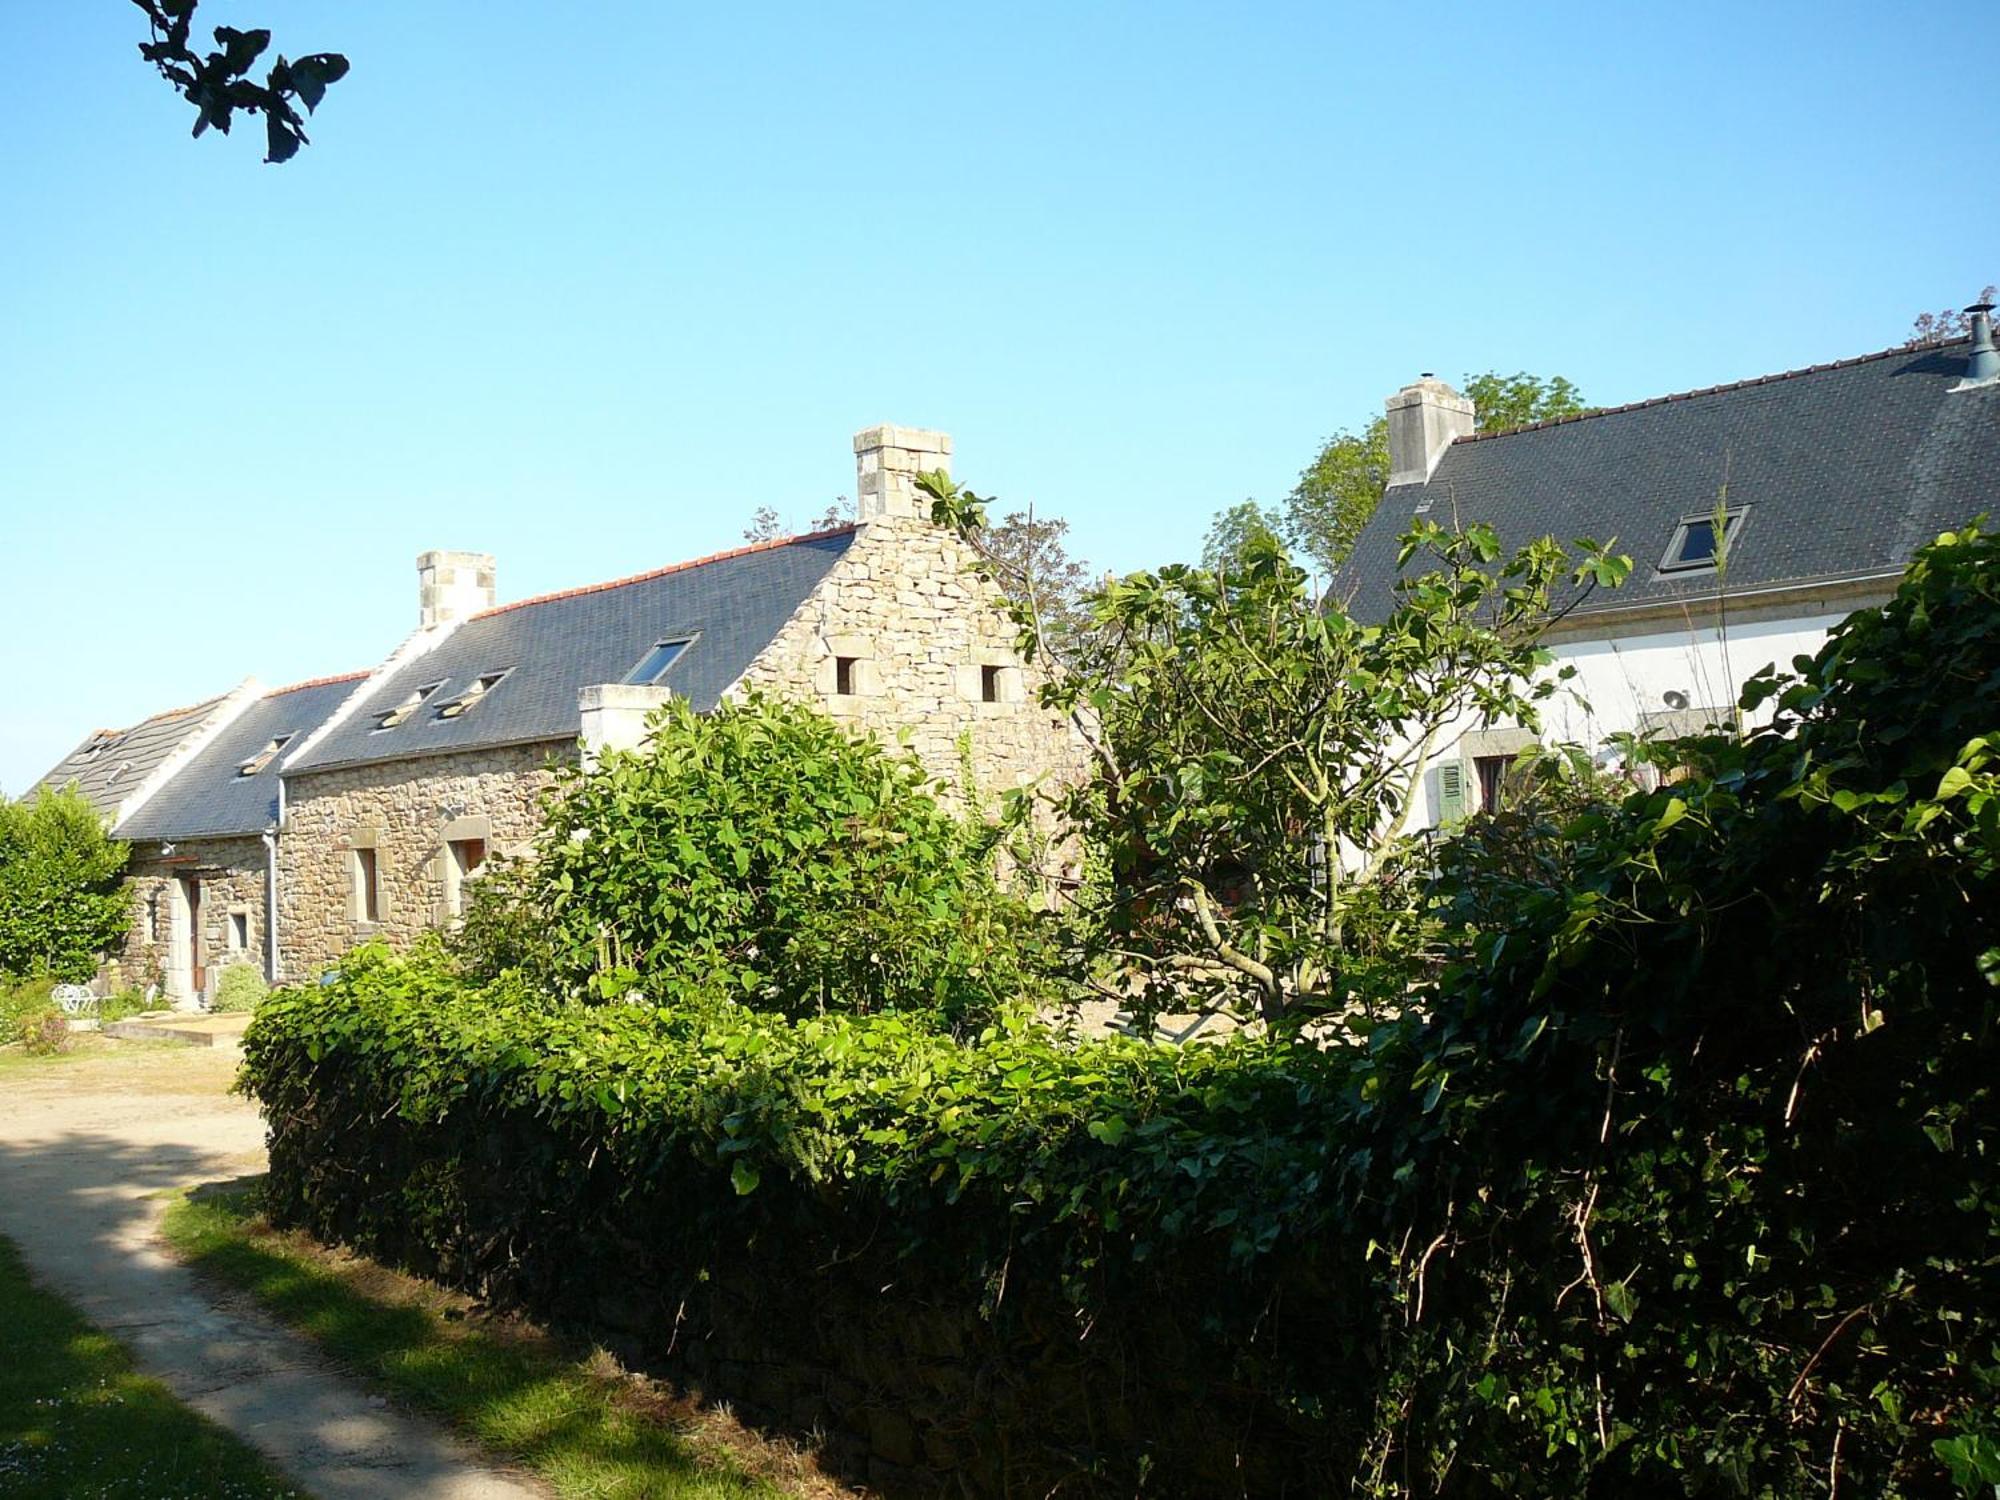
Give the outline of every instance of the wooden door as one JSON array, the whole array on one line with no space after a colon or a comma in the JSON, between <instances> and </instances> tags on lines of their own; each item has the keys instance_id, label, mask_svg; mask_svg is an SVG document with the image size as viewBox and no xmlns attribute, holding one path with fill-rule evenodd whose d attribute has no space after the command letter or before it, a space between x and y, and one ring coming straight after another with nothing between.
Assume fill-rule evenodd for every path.
<instances>
[{"instance_id":1,"label":"wooden door","mask_svg":"<svg viewBox=\"0 0 2000 1500\"><path fill-rule=\"evenodd\" d=\"M190 968L191 995L198 999L205 995L206 980L200 881L192 877L183 877L189 928L187 937Z\"/></svg>"}]
</instances>

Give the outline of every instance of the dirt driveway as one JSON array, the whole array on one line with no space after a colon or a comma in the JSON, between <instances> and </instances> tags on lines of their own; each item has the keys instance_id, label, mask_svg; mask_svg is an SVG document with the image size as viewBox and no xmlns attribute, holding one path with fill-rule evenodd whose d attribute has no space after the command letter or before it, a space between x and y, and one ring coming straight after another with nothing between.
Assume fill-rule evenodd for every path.
<instances>
[{"instance_id":1,"label":"dirt driveway","mask_svg":"<svg viewBox=\"0 0 2000 1500\"><path fill-rule=\"evenodd\" d=\"M128 1344L142 1368L165 1381L183 1400L258 1448L321 1500L525 1500L546 1494L537 1484L487 1466L429 1424L401 1416L339 1375L295 1336L198 1281L159 1250L153 1233L171 1191L262 1171L264 1131L252 1104L226 1093L235 1070L235 1050L90 1039L82 1055L42 1062L0 1055L0 1231L18 1246L36 1280L69 1298L87 1317ZM0 1359L8 1333L0 1328Z\"/></svg>"}]
</instances>

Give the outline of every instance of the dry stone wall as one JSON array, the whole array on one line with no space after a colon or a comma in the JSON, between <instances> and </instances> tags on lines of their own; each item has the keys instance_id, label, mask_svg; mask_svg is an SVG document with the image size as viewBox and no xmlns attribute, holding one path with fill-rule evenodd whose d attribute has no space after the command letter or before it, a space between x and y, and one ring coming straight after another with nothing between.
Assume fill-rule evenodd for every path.
<instances>
[{"instance_id":1,"label":"dry stone wall","mask_svg":"<svg viewBox=\"0 0 2000 1500\"><path fill-rule=\"evenodd\" d=\"M544 742L306 772L288 776L286 816L280 844L280 945L283 979L302 980L358 942L377 937L401 947L445 917L447 839L483 838L489 856L521 851L540 827L540 796L553 784L552 762L574 760L575 743ZM363 921L356 904L355 850L361 846L374 849L379 921Z\"/></svg>"}]
</instances>

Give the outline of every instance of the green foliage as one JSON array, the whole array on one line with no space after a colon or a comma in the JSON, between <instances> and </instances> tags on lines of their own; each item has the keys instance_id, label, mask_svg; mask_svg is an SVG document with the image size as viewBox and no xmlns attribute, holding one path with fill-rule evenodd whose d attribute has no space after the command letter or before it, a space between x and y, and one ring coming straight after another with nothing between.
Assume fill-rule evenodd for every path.
<instances>
[{"instance_id":1,"label":"green foliage","mask_svg":"<svg viewBox=\"0 0 2000 1500\"><path fill-rule=\"evenodd\" d=\"M1035 986L1036 920L1024 904L1001 887L992 871L996 830L951 816L935 800L916 761L852 736L815 709L754 698L699 715L678 699L660 712L644 752L606 754L593 769L565 772L531 861L510 878L481 882L459 948L477 973L519 968L559 992L619 1000L636 987L687 993L799 1015L829 1010L921 1010L954 1025L972 1024Z\"/></svg>"},{"instance_id":2,"label":"green foliage","mask_svg":"<svg viewBox=\"0 0 2000 1500\"><path fill-rule=\"evenodd\" d=\"M129 987L105 997L99 1003L97 1015L100 1022L110 1022L125 1019L145 1012L152 1007L146 999L143 991L136 987Z\"/></svg>"},{"instance_id":3,"label":"green foliage","mask_svg":"<svg viewBox=\"0 0 2000 1500\"><path fill-rule=\"evenodd\" d=\"M0 803L0 978L46 974L59 981L82 982L94 976L101 954L123 940L129 919L130 897L121 884L129 847L109 838L99 814L74 790L53 792L45 788L30 801Z\"/></svg>"},{"instance_id":4,"label":"green foliage","mask_svg":"<svg viewBox=\"0 0 2000 1500\"><path fill-rule=\"evenodd\" d=\"M734 1471L726 1461L703 1457L678 1431L634 1408L629 1381L593 1360L580 1360L514 1326L495 1326L382 1294L379 1272L365 1264L335 1264L270 1231L253 1210L255 1196L206 1194L170 1205L161 1225L162 1238L197 1272L253 1296L264 1309L317 1343L347 1371L358 1373L402 1402L445 1420L490 1452L500 1453L534 1471L557 1500L780 1500L780 1492Z\"/></svg>"},{"instance_id":5,"label":"green foliage","mask_svg":"<svg viewBox=\"0 0 2000 1500\"><path fill-rule=\"evenodd\" d=\"M1391 469L1386 418L1378 415L1359 432L1343 430L1328 438L1304 470L1283 504L1287 539L1329 576L1341 568L1384 493Z\"/></svg>"},{"instance_id":6,"label":"green foliage","mask_svg":"<svg viewBox=\"0 0 2000 1500\"><path fill-rule=\"evenodd\" d=\"M1512 1492L1524 1444L1546 1449L1532 1493L1822 1494L1837 1463L1842 1493L1935 1494L1934 1459L1970 1459L2000 1371L2000 1193L1994 1184L2000 897L2000 543L1971 530L1920 554L1893 603L1852 617L1816 657L1751 683L1743 706L1778 705L1769 729L1702 742L1687 780L1572 819L1560 878L1520 881L1507 920L1465 930L1422 1014L1375 1033L1368 1199L1382 1204L1374 1238L1397 1249L1401 1307L1415 1322L1383 1373L1383 1455L1480 1492Z\"/></svg>"},{"instance_id":7,"label":"green foliage","mask_svg":"<svg viewBox=\"0 0 2000 1500\"><path fill-rule=\"evenodd\" d=\"M1098 747L1099 778L1068 801L1070 825L1110 859L1112 879L1091 931L1123 964L1141 964L1147 1000L1171 1004L1241 1002L1270 1022L1398 1004L1408 976L1358 948L1349 924L1364 904L1384 916L1373 888L1400 838L1440 733L1468 716L1534 725L1537 702L1555 691L1563 674L1537 676L1551 661L1539 642L1552 589L1565 578L1619 582L1630 563L1583 542L1581 565L1549 539L1507 557L1484 526L1456 535L1422 522L1406 538L1405 560L1423 555L1425 570L1399 583L1396 608L1379 624L1364 624L1319 600L1273 538L1250 541L1231 576L1177 566L1108 585L1093 601L1100 632L1122 643L1113 671L1053 682L1044 700L1071 711Z\"/></svg>"},{"instance_id":8,"label":"green foliage","mask_svg":"<svg viewBox=\"0 0 2000 1500\"><path fill-rule=\"evenodd\" d=\"M363 950L327 989L279 992L252 1023L245 1074L272 1122L273 1207L322 1234L388 1250L504 1300L553 1305L628 1271L654 1289L660 1339L674 1335L677 1301L745 1255L818 1286L862 1255L877 1284L911 1282L933 1314L997 1330L979 1358L1041 1372L1054 1347L998 1320L1025 1285L1053 1290L1060 1346L1094 1359L1196 1303L1202 1319L1145 1363L1102 1367L1128 1402L1162 1394L1232 1430L1278 1436L1238 1450L1275 1467L1252 1490L1380 1496L1815 1496L1829 1490L1906 1500L1988 1482L2000 1364L2000 1097L2000 542L1974 530L1925 551L1891 605L1853 617L1816 657L1752 682L1744 707L1777 706L1772 727L1697 745L1685 781L1622 798L1582 780L1548 796L1530 830L1438 862L1436 969L1391 1016L1311 1047L1252 1037L1190 1050L1115 1041L1067 1046L1017 1019L960 1042L894 1014L786 1018L739 1008L551 1005L514 979L470 988L445 965ZM1149 1452L1108 1442L1071 1492L1131 1494ZM1544 866L1529 847L1560 819L1561 856ZM1223 608L1191 585L1164 612ZM1204 1493L1185 1470L1162 1493Z\"/></svg>"},{"instance_id":9,"label":"green foliage","mask_svg":"<svg viewBox=\"0 0 2000 1500\"><path fill-rule=\"evenodd\" d=\"M1467 378L1462 392L1474 402L1477 430L1488 433L1505 431L1529 424L1580 415L1589 410L1576 386L1561 375L1545 379L1523 372L1505 376L1491 371Z\"/></svg>"},{"instance_id":10,"label":"green foliage","mask_svg":"<svg viewBox=\"0 0 2000 1500\"><path fill-rule=\"evenodd\" d=\"M80 1497L144 1497L148 1500L299 1500L300 1493L251 1449L179 1402L162 1382L137 1373L126 1350L59 1298L33 1284L14 1245L0 1238L0 1329L4 1329L5 1358L0 1358L0 1489L12 1500L76 1500Z\"/></svg>"},{"instance_id":11,"label":"green foliage","mask_svg":"<svg viewBox=\"0 0 2000 1500\"><path fill-rule=\"evenodd\" d=\"M54 1056L68 1051L71 1045L71 1029L67 1018L60 1009L51 1006L29 1011L17 1017L21 1045L28 1055L41 1057Z\"/></svg>"},{"instance_id":12,"label":"green foliage","mask_svg":"<svg viewBox=\"0 0 2000 1500\"><path fill-rule=\"evenodd\" d=\"M1235 576L1254 553L1282 547L1283 517L1247 498L1235 506L1219 513L1211 525L1204 542L1201 564L1208 571Z\"/></svg>"},{"instance_id":13,"label":"green foliage","mask_svg":"<svg viewBox=\"0 0 2000 1500\"><path fill-rule=\"evenodd\" d=\"M24 1023L29 1016L37 1016L53 1008L52 993L56 980L44 977L11 983L0 982L0 1046L22 1040L25 1028Z\"/></svg>"},{"instance_id":14,"label":"green foliage","mask_svg":"<svg viewBox=\"0 0 2000 1500\"><path fill-rule=\"evenodd\" d=\"M1337 573L1379 503L1390 473L1387 421L1379 415L1358 431L1342 430L1328 439L1302 473L1283 506L1285 539L1325 574ZM1542 378L1523 373L1505 376L1489 372L1467 378L1463 392L1474 400L1478 431L1500 431L1528 423L1575 415L1587 410L1576 387L1564 377Z\"/></svg>"},{"instance_id":15,"label":"green foliage","mask_svg":"<svg viewBox=\"0 0 2000 1500\"><path fill-rule=\"evenodd\" d=\"M238 963L224 968L219 975L210 1003L210 1009L217 1012L249 1012L264 999L268 988L261 973L254 965Z\"/></svg>"},{"instance_id":16,"label":"green foliage","mask_svg":"<svg viewBox=\"0 0 2000 1500\"><path fill-rule=\"evenodd\" d=\"M199 138L210 126L227 135L236 111L265 117L268 163L287 162L308 139L294 101L313 114L328 88L346 75L350 64L341 54L319 53L288 60L281 54L260 86L248 72L269 46L272 34L264 29L245 30L224 26L213 29L217 48L204 57L189 46L198 0L133 0L148 18L151 40L139 46L141 55L197 109L193 135Z\"/></svg>"}]
</instances>

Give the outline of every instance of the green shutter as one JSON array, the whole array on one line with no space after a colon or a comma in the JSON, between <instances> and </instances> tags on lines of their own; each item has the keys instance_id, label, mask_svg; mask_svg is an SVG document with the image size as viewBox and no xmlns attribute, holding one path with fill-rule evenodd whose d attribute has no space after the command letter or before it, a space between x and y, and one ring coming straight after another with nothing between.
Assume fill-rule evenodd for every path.
<instances>
[{"instance_id":1,"label":"green shutter","mask_svg":"<svg viewBox=\"0 0 2000 1500\"><path fill-rule=\"evenodd\" d=\"M1440 764L1437 768L1437 791L1438 825L1443 826L1462 821L1467 814L1467 793L1463 762L1451 761Z\"/></svg>"}]
</instances>

